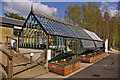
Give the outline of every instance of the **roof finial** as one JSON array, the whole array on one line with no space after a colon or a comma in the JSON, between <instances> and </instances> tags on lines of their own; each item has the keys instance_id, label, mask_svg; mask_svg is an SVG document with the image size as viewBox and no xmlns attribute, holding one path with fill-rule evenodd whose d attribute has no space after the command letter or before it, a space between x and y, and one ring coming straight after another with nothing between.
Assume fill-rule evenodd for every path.
<instances>
[{"instance_id":1,"label":"roof finial","mask_svg":"<svg viewBox=\"0 0 120 80\"><path fill-rule=\"evenodd\" d=\"M31 5L31 11L33 11L33 5Z\"/></svg>"}]
</instances>

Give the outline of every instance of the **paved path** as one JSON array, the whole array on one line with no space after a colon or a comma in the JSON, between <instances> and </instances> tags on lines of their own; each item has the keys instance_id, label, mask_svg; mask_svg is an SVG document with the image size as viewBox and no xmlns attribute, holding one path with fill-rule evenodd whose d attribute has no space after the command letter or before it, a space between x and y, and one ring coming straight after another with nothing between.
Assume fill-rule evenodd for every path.
<instances>
[{"instance_id":1,"label":"paved path","mask_svg":"<svg viewBox=\"0 0 120 80\"><path fill-rule=\"evenodd\" d=\"M69 74L65 76L62 76L58 74L51 72L49 72L46 74L35 77L36 78L53 78L51 79L56 78L64 78L62 79L67 78L80 72L88 68L93 65L95 64L93 63L89 64L91 63L81 63L81 68L77 70L76 71ZM104 61L104 58L103 59ZM101 61L101 60L100 59L100 61Z\"/></svg>"},{"instance_id":2,"label":"paved path","mask_svg":"<svg viewBox=\"0 0 120 80\"><path fill-rule=\"evenodd\" d=\"M65 76L60 75L53 72L49 72L46 74L35 77L36 78L53 78L51 79L56 78L66 78L72 75L73 75L78 72L86 68L91 65L93 64L85 63L81 63L81 67L78 71L77 69L76 71L69 74Z\"/></svg>"},{"instance_id":3,"label":"paved path","mask_svg":"<svg viewBox=\"0 0 120 80\"><path fill-rule=\"evenodd\" d=\"M103 59L94 64L83 70L67 78L67 79L72 78L118 78L118 55L120 55L120 54L119 54L116 52L110 52L110 55Z\"/></svg>"},{"instance_id":4,"label":"paved path","mask_svg":"<svg viewBox=\"0 0 120 80\"><path fill-rule=\"evenodd\" d=\"M43 66L36 64L34 65L32 66L34 67L28 68L25 70L16 74L14 74L13 78L31 78L42 75L47 73L49 71L45 70L45 68ZM17 55L13 57L13 61L14 59L13 64L13 72L19 71L18 70L23 68L27 65L29 64L29 59L28 59L24 56L20 56L18 55L17 57ZM1 80L2 75L1 75L2 73L4 77L7 77L7 72L6 74L7 70L7 56L0 51L0 80ZM38 51L40 50L36 50L36 52ZM29 49L28 51L30 51ZM27 50L26 51L27 53Z\"/></svg>"},{"instance_id":5,"label":"paved path","mask_svg":"<svg viewBox=\"0 0 120 80\"><path fill-rule=\"evenodd\" d=\"M31 78L42 75L47 73L48 71L43 68L43 66L37 65L29 69L27 69L27 70L22 72L18 74L13 76L13 78Z\"/></svg>"}]
</instances>

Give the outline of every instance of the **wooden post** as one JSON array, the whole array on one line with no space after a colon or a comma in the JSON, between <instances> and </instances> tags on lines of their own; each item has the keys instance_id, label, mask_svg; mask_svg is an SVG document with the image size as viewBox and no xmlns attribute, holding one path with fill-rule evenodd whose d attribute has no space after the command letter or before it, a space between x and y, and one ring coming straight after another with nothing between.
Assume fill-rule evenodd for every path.
<instances>
[{"instance_id":1,"label":"wooden post","mask_svg":"<svg viewBox=\"0 0 120 80\"><path fill-rule=\"evenodd\" d=\"M48 69L48 53L47 53L49 42L48 43L49 39L48 37L49 37L47 34L47 43L45 51L45 58L46 62L45 67L47 71Z\"/></svg>"},{"instance_id":2,"label":"wooden post","mask_svg":"<svg viewBox=\"0 0 120 80\"><path fill-rule=\"evenodd\" d=\"M11 75L11 79L13 75L13 52L11 50L10 53L12 56L10 59L10 69L11 71L10 70Z\"/></svg>"},{"instance_id":3,"label":"wooden post","mask_svg":"<svg viewBox=\"0 0 120 80\"><path fill-rule=\"evenodd\" d=\"M45 61L47 59L46 55L47 53L46 49L44 49L44 55Z\"/></svg>"},{"instance_id":4,"label":"wooden post","mask_svg":"<svg viewBox=\"0 0 120 80\"><path fill-rule=\"evenodd\" d=\"M32 62L32 56L30 56L30 62L32 65L33 60Z\"/></svg>"},{"instance_id":5,"label":"wooden post","mask_svg":"<svg viewBox=\"0 0 120 80\"><path fill-rule=\"evenodd\" d=\"M11 58L7 57L7 63L8 71L7 69L8 73L8 78L12 78L13 74L13 57Z\"/></svg>"},{"instance_id":6,"label":"wooden post","mask_svg":"<svg viewBox=\"0 0 120 80\"><path fill-rule=\"evenodd\" d=\"M11 38L9 38L10 40L10 51L12 49L11 40ZM10 54L11 54L11 53L10 52Z\"/></svg>"},{"instance_id":7,"label":"wooden post","mask_svg":"<svg viewBox=\"0 0 120 80\"><path fill-rule=\"evenodd\" d=\"M18 51L17 40L15 40L16 42L16 51Z\"/></svg>"},{"instance_id":8,"label":"wooden post","mask_svg":"<svg viewBox=\"0 0 120 80\"><path fill-rule=\"evenodd\" d=\"M12 55L12 56L8 56L7 58L7 62L8 72L8 78L12 78L13 75L13 55L12 51L10 51L10 55Z\"/></svg>"},{"instance_id":9,"label":"wooden post","mask_svg":"<svg viewBox=\"0 0 120 80\"><path fill-rule=\"evenodd\" d=\"M13 56L10 60L10 76L12 79L13 73Z\"/></svg>"},{"instance_id":10,"label":"wooden post","mask_svg":"<svg viewBox=\"0 0 120 80\"><path fill-rule=\"evenodd\" d=\"M45 65L44 65L46 70L48 70L48 65L47 54L47 49L44 49L45 53L44 52L45 61L46 61Z\"/></svg>"},{"instance_id":11,"label":"wooden post","mask_svg":"<svg viewBox=\"0 0 120 80\"><path fill-rule=\"evenodd\" d=\"M8 78L10 78L10 66L9 61L9 57L7 57L7 68Z\"/></svg>"},{"instance_id":12,"label":"wooden post","mask_svg":"<svg viewBox=\"0 0 120 80\"><path fill-rule=\"evenodd\" d=\"M6 46L8 46L8 37L6 35Z\"/></svg>"},{"instance_id":13,"label":"wooden post","mask_svg":"<svg viewBox=\"0 0 120 80\"><path fill-rule=\"evenodd\" d=\"M34 55L34 53L30 53L30 61L31 65L33 62L32 58Z\"/></svg>"},{"instance_id":14,"label":"wooden post","mask_svg":"<svg viewBox=\"0 0 120 80\"><path fill-rule=\"evenodd\" d=\"M19 51L19 35L17 38L17 51Z\"/></svg>"}]
</instances>

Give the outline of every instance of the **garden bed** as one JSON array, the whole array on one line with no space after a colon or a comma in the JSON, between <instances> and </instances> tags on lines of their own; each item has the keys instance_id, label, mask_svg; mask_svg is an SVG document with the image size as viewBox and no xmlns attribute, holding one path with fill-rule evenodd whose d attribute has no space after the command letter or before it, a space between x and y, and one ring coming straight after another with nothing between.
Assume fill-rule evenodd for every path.
<instances>
[{"instance_id":1,"label":"garden bed","mask_svg":"<svg viewBox=\"0 0 120 80\"><path fill-rule=\"evenodd\" d=\"M53 62L55 63L48 63L48 69L53 72L60 74L64 76L72 72L72 65L68 63L61 63L57 62L59 63Z\"/></svg>"},{"instance_id":2,"label":"garden bed","mask_svg":"<svg viewBox=\"0 0 120 80\"><path fill-rule=\"evenodd\" d=\"M81 60L83 62L93 63L94 62L106 56L107 56L108 53L104 52L93 52L95 53L86 54L78 56L78 60Z\"/></svg>"},{"instance_id":3,"label":"garden bed","mask_svg":"<svg viewBox=\"0 0 120 80\"><path fill-rule=\"evenodd\" d=\"M77 60L63 59L66 61L61 61L48 63L48 67L50 71L60 74L64 76L75 71L80 68L81 62L78 60Z\"/></svg>"},{"instance_id":4,"label":"garden bed","mask_svg":"<svg viewBox=\"0 0 120 80\"><path fill-rule=\"evenodd\" d=\"M72 64L72 71L75 71L79 69L81 65L81 61L79 60L74 60L66 59L66 63L67 62Z\"/></svg>"}]
</instances>

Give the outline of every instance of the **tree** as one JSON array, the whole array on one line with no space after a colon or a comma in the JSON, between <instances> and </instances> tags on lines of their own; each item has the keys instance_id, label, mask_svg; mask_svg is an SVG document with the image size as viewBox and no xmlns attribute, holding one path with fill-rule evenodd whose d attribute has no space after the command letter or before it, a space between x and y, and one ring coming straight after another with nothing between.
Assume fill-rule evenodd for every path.
<instances>
[{"instance_id":1,"label":"tree","mask_svg":"<svg viewBox=\"0 0 120 80\"><path fill-rule=\"evenodd\" d=\"M106 12L105 11L104 16L102 16L102 13L97 4L96 6L96 3L93 3L89 2L88 5L82 4L81 8L79 5L73 5L75 6L69 5L67 8L65 12L65 17L66 21L68 18L68 22L69 20L71 24L72 21L73 23L78 25L78 26L94 32L102 39L109 39L110 45L110 46L114 46L116 47L120 46L120 35L118 35L119 33L118 29L119 27L117 26L120 25L120 23L118 24L118 20L117 16L118 16L120 15L116 15L116 17L112 17L112 18L110 17L108 11L107 13L107 9Z\"/></svg>"},{"instance_id":2,"label":"tree","mask_svg":"<svg viewBox=\"0 0 120 80\"><path fill-rule=\"evenodd\" d=\"M94 27L94 32L102 38L104 37L102 37L103 35L102 36L103 31L104 27L103 28L104 24L103 25L104 21L103 23L103 17L101 11L95 3L93 4L94 10L93 14L95 15L93 15L94 19L93 21Z\"/></svg>"},{"instance_id":3,"label":"tree","mask_svg":"<svg viewBox=\"0 0 120 80\"><path fill-rule=\"evenodd\" d=\"M73 5L75 6L70 5L68 6L66 12L65 10L65 14L64 18L66 21L75 25L81 22L81 18L80 15L81 17L80 13L81 14L79 5L77 4Z\"/></svg>"},{"instance_id":4,"label":"tree","mask_svg":"<svg viewBox=\"0 0 120 80\"><path fill-rule=\"evenodd\" d=\"M104 38L110 39L109 38L109 21L110 17L107 11L106 13L105 11L104 16L105 24L107 24L103 27L105 28L104 31Z\"/></svg>"},{"instance_id":5,"label":"tree","mask_svg":"<svg viewBox=\"0 0 120 80\"><path fill-rule=\"evenodd\" d=\"M86 22L88 21L86 21L87 15L87 6L84 4L83 3L81 9L81 13L82 17L81 15L82 20L81 18L82 22L82 25L79 24L79 26L83 26L84 29L86 25L87 26Z\"/></svg>"},{"instance_id":6,"label":"tree","mask_svg":"<svg viewBox=\"0 0 120 80\"><path fill-rule=\"evenodd\" d=\"M18 13L14 13L9 12L5 13L4 13L6 17L8 17L20 20L25 20L25 18L19 14Z\"/></svg>"},{"instance_id":7,"label":"tree","mask_svg":"<svg viewBox=\"0 0 120 80\"><path fill-rule=\"evenodd\" d=\"M118 27L118 18L116 17L112 17L110 21L110 34L109 32L110 36L110 45L113 46L117 46L118 43L120 38L118 35L119 34Z\"/></svg>"}]
</instances>

